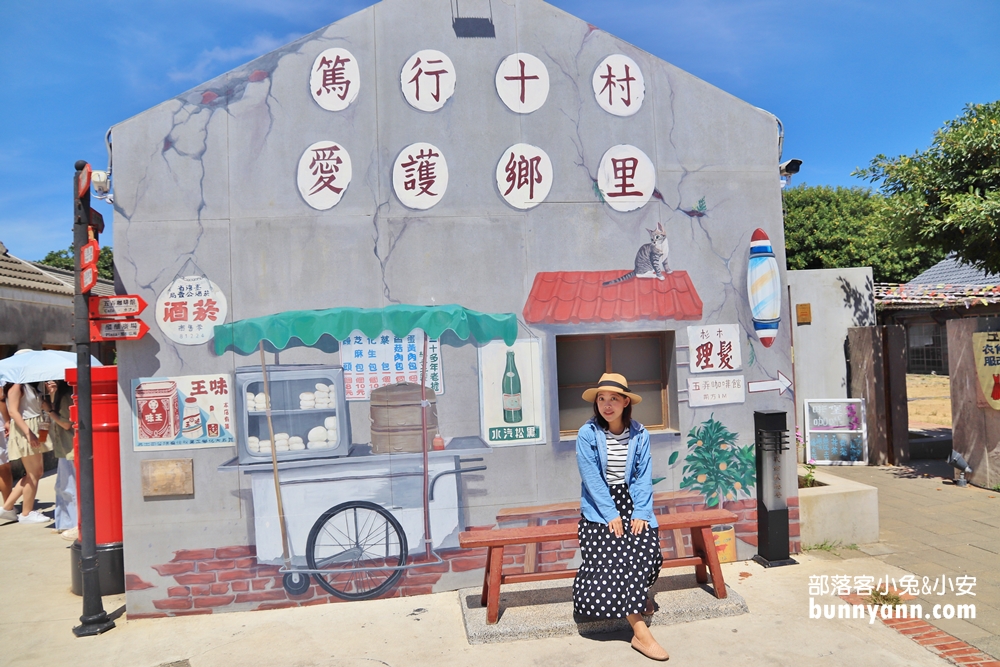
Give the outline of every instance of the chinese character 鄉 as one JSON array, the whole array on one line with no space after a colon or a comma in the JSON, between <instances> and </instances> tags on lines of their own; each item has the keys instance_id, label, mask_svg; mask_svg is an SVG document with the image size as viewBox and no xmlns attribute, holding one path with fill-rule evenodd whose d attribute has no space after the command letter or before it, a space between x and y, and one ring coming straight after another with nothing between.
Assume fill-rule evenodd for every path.
<instances>
[{"instance_id":1,"label":"chinese character \u9109","mask_svg":"<svg viewBox=\"0 0 1000 667\"><path fill-rule=\"evenodd\" d=\"M539 167L541 160L540 155L527 158L523 154L516 157L512 151L509 160L505 167L506 177L506 182L510 184L503 196L509 195L515 187L519 190L526 186L529 188L529 200L534 199L535 184L542 184L543 177Z\"/></svg>"}]
</instances>

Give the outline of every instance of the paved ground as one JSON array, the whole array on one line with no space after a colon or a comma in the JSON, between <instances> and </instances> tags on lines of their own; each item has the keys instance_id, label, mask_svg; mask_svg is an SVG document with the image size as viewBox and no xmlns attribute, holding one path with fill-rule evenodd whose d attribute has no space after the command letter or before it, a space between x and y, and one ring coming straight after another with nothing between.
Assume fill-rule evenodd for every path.
<instances>
[{"instance_id":1,"label":"paved ground","mask_svg":"<svg viewBox=\"0 0 1000 667\"><path fill-rule=\"evenodd\" d=\"M952 484L953 469L941 460L933 461L915 461L910 467L830 467L827 472L877 487L879 492L880 544L861 546L861 553L874 556L887 565L896 566L920 577L922 591L925 576L932 592L935 581L963 576L976 577L975 597L955 598L953 593L921 595L920 600L927 609L938 603L976 602L978 618L971 620L929 620L932 624L1000 659L1000 493L970 486L962 488ZM842 549L819 557L849 558L858 554Z\"/></svg>"},{"instance_id":2,"label":"paved ground","mask_svg":"<svg viewBox=\"0 0 1000 667\"><path fill-rule=\"evenodd\" d=\"M472 646L467 642L457 593L257 612L129 621L121 616L118 627L99 637L77 639L70 633L81 611L81 599L71 594L68 544L45 527L14 524L0 526L0 559L5 603L0 609L0 665L120 665L132 667L284 666L333 665L338 667L432 665L643 665L652 663L629 648L626 635L607 635L597 639L575 636ZM742 667L816 664L938 667L951 664L896 630L870 619L810 619L809 577L840 574L902 577L906 573L895 561L916 568L918 562L936 563L933 548L950 557L928 573L940 575L964 566L982 578L977 599L995 609L996 598L985 595L987 566L940 540L949 534L934 521L963 526L983 518L982 528L995 528L996 505L980 506L977 494L886 470L845 470L848 475L871 474L874 481L900 490L883 492L889 515L919 506L922 527L895 526L889 517L883 525L884 546L894 553L875 556L847 549L845 556L815 550L797 557L800 565L765 570L751 561L723 565L727 583L746 600L750 614L651 628L655 636L672 653L672 665L738 664ZM123 597L111 596L103 600L107 611L123 610ZM53 477L44 479L40 498L51 501ZM955 631L978 631L985 640L987 628L969 625ZM816 597L816 603L841 603L836 597ZM974 540L964 532L960 542L966 546Z\"/></svg>"}]
</instances>

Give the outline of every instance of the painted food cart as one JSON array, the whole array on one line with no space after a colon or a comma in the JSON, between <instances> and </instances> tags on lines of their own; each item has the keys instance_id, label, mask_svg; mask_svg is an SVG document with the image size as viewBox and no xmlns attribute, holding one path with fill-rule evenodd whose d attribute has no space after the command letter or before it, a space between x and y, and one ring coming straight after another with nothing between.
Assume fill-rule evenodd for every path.
<instances>
[{"instance_id":1,"label":"painted food cart","mask_svg":"<svg viewBox=\"0 0 1000 667\"><path fill-rule=\"evenodd\" d=\"M399 448L381 438L371 445L351 445L342 368L334 365L285 366L265 364L265 353L302 345L329 351L355 330L374 338L387 331L401 338L416 330L423 331L424 357L419 378L426 377L426 341L449 330L462 340L473 338L480 344L499 339L512 346L518 333L515 314L484 314L457 306L395 305L380 309L340 308L316 311L294 311L221 325L215 329L215 353L260 354L261 367L237 369L238 457L220 466L224 469L238 468L251 478L258 560L283 563L284 587L293 594L307 590L310 574L329 593L348 600L374 598L393 586L405 570L439 563L434 549L456 545L461 525L459 475L484 469L482 454L490 450L478 437L454 438L441 450L432 450L430 438L436 419L433 393L424 383L395 385L399 395L418 396L419 437L404 433L398 436Z\"/></svg>"}]
</instances>

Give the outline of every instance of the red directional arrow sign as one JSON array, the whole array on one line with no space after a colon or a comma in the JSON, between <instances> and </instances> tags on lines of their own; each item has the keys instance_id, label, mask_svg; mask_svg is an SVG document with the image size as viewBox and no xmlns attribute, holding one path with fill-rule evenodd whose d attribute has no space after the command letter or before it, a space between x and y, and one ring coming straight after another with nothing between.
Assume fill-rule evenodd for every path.
<instances>
[{"instance_id":1,"label":"red directional arrow sign","mask_svg":"<svg viewBox=\"0 0 1000 667\"><path fill-rule=\"evenodd\" d=\"M105 320L98 319L90 319L91 340L100 341L139 340L149 331L149 327L144 321L133 319Z\"/></svg>"},{"instance_id":2,"label":"red directional arrow sign","mask_svg":"<svg viewBox=\"0 0 1000 667\"><path fill-rule=\"evenodd\" d=\"M134 317L139 315L148 305L139 295L118 295L109 297L91 297L88 306L90 319L121 317Z\"/></svg>"},{"instance_id":3,"label":"red directional arrow sign","mask_svg":"<svg viewBox=\"0 0 1000 667\"><path fill-rule=\"evenodd\" d=\"M776 390L779 391L779 395L792 388L792 383L779 369L777 379L772 379L760 381L752 381L747 383L747 388L750 393L756 393Z\"/></svg>"}]
</instances>

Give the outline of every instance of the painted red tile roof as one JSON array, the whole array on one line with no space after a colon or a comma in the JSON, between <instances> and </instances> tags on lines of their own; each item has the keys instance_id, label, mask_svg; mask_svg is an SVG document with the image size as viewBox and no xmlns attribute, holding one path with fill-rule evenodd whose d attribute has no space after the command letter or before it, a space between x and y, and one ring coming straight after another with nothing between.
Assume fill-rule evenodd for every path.
<instances>
[{"instance_id":1,"label":"painted red tile roof","mask_svg":"<svg viewBox=\"0 0 1000 667\"><path fill-rule=\"evenodd\" d=\"M664 280L646 278L630 280L605 287L603 283L625 275L625 270L602 271L540 272L536 276L523 311L525 322L532 324L543 323L558 324L671 319L678 320L701 320L703 305L686 271L677 271L664 275Z\"/></svg>"}]
</instances>

